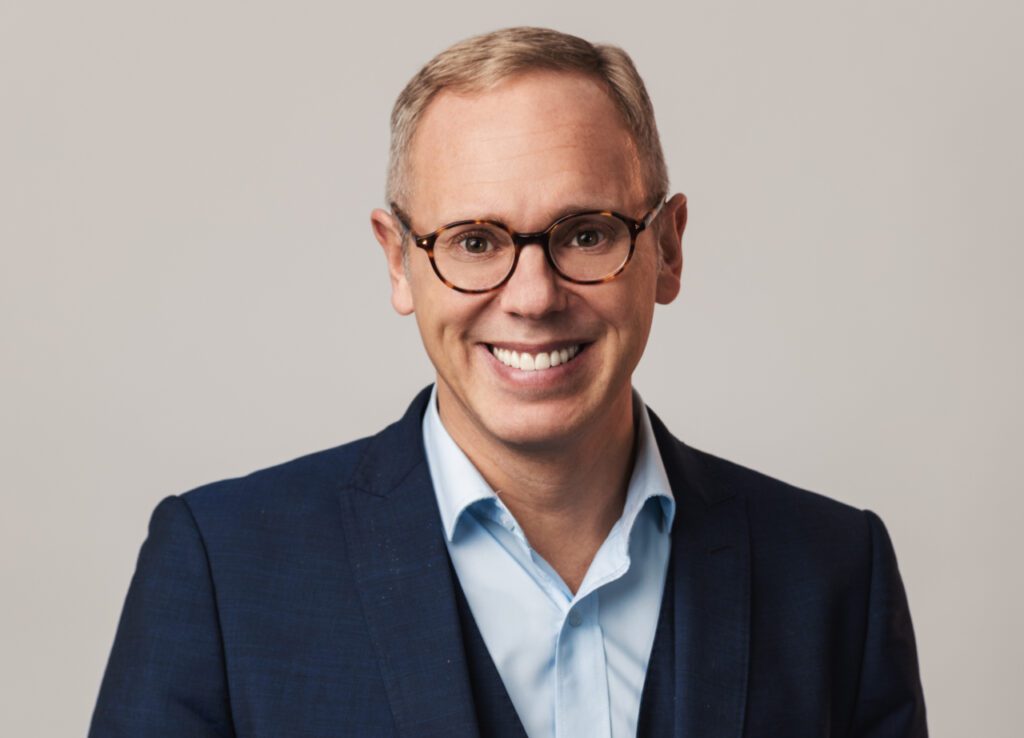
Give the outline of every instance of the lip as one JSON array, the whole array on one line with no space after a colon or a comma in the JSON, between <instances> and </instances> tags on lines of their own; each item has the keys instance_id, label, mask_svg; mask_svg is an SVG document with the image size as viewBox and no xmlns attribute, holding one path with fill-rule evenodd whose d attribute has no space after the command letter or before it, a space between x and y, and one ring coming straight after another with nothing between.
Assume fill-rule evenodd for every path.
<instances>
[{"instance_id":1,"label":"lip","mask_svg":"<svg viewBox=\"0 0 1024 738\"><path fill-rule=\"evenodd\" d=\"M493 342L487 342L482 344L489 350L493 347L497 347L521 353L526 352L534 355L538 353L551 351L566 348L572 345L579 345L582 349L594 342L583 339L570 339L540 343Z\"/></svg>"},{"instance_id":2,"label":"lip","mask_svg":"<svg viewBox=\"0 0 1024 738\"><path fill-rule=\"evenodd\" d=\"M590 359L590 347L594 341L563 341L531 344L521 343L481 343L476 346L484 354L489 365L501 381L520 387L547 389L563 383L583 370ZM511 350L534 354L564 348L575 343L580 346L580 350L572 361L540 371L523 371L506 365L496 358L491 350L492 345Z\"/></svg>"}]
</instances>

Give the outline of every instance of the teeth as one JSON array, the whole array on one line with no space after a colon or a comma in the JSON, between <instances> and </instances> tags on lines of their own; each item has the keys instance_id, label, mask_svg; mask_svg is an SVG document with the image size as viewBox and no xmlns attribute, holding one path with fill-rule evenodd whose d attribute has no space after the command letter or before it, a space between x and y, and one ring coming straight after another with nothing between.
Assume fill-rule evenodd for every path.
<instances>
[{"instance_id":1,"label":"teeth","mask_svg":"<svg viewBox=\"0 0 1024 738\"><path fill-rule=\"evenodd\" d=\"M528 372L541 371L566 363L574 358L579 353L580 347L578 343L567 347L549 352L541 352L535 355L524 352L520 353L495 346L491 350L493 355L505 365Z\"/></svg>"}]
</instances>

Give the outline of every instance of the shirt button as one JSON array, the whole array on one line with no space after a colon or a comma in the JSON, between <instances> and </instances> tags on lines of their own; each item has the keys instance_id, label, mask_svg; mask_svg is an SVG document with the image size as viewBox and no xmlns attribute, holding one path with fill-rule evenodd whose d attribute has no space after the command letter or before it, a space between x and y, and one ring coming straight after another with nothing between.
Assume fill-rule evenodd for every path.
<instances>
[{"instance_id":1,"label":"shirt button","mask_svg":"<svg viewBox=\"0 0 1024 738\"><path fill-rule=\"evenodd\" d=\"M569 614L568 621L571 627L578 627L583 623L583 619L579 612L574 610Z\"/></svg>"}]
</instances>

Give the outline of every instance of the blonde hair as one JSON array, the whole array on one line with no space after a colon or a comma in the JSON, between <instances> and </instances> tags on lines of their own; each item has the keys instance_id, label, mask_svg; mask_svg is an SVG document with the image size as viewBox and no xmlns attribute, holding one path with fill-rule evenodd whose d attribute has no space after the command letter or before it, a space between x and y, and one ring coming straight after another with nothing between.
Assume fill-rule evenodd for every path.
<instances>
[{"instance_id":1,"label":"blonde hair","mask_svg":"<svg viewBox=\"0 0 1024 738\"><path fill-rule=\"evenodd\" d=\"M655 122L653 108L644 84L628 54L619 47L608 45L595 45L581 38L545 28L513 27L466 39L439 53L410 80L397 99L391 114L391 140L386 195L388 203L402 203L408 196L408 162L411 143L424 112L435 95L445 89L465 94L484 91L515 75L535 71L551 71L585 74L602 82L636 144L641 162L643 179L652 206L667 194L668 175Z\"/></svg>"}]
</instances>

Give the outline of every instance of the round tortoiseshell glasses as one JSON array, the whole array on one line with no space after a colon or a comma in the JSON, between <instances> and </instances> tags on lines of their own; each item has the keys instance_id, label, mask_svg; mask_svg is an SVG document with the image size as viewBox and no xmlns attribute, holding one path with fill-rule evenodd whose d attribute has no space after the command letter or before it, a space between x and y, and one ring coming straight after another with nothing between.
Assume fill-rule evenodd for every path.
<instances>
[{"instance_id":1,"label":"round tortoiseshell glasses","mask_svg":"<svg viewBox=\"0 0 1024 738\"><path fill-rule=\"evenodd\" d=\"M499 288L510 279L517 265L521 249L534 242L543 248L549 265L561 278L576 284L598 284L610 281L621 274L633 255L637 237L658 215L665 201L659 199L659 204L638 220L613 211L589 211L572 213L559 218L541 232L517 233L500 221L483 219L455 221L424 235L414 235L409 218L392 202L392 212L406 232L410 233L416 246L426 251L435 274L448 288L465 293L483 293Z\"/></svg>"}]
</instances>

